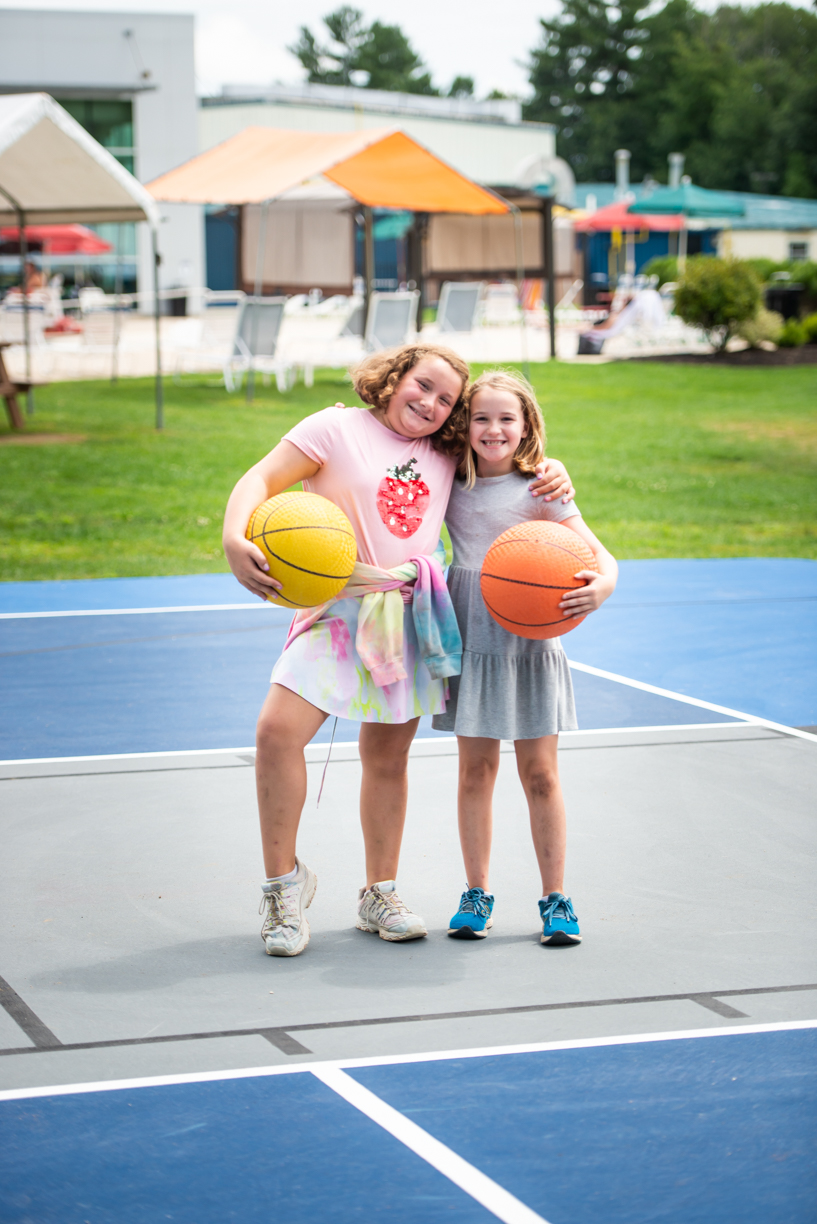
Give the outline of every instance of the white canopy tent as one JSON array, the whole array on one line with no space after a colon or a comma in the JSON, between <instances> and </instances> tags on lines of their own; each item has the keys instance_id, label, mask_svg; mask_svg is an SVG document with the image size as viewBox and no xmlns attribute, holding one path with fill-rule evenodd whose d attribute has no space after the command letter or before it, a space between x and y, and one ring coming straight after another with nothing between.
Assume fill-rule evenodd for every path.
<instances>
[{"instance_id":1,"label":"white canopy tent","mask_svg":"<svg viewBox=\"0 0 817 1224\"><path fill-rule=\"evenodd\" d=\"M89 223L147 221L151 227L154 257L154 304L156 320L156 393L157 427L163 427L163 408L159 320L157 230L159 215L156 201L135 178L49 95L42 93L0 95L0 223L19 225L22 283L24 287L27 250L24 227L29 224L84 222ZM26 345L26 379L31 383L27 295L23 293Z\"/></svg>"}]
</instances>

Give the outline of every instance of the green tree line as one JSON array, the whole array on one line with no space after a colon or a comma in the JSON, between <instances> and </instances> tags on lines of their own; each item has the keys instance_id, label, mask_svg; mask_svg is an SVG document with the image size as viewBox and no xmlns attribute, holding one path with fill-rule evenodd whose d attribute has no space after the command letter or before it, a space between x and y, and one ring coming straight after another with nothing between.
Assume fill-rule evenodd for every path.
<instances>
[{"instance_id":1,"label":"green tree line","mask_svg":"<svg viewBox=\"0 0 817 1224\"><path fill-rule=\"evenodd\" d=\"M570 163L579 181L607 181L613 178L612 152L621 146L632 151L632 177L666 180L668 152L685 153L687 171L695 182L705 187L817 198L817 13L783 3L763 3L749 9L729 4L705 13L688 0L670 0L656 11L652 0L563 0L558 16L541 20L541 42L528 56L531 96L524 106L524 118L557 125L557 152ZM457 76L447 90L441 90L399 26L366 21L360 10L345 6L323 18L327 35L317 36L304 26L293 48L310 81L434 95L472 96L475 84L470 76Z\"/></svg>"},{"instance_id":2,"label":"green tree line","mask_svg":"<svg viewBox=\"0 0 817 1224\"><path fill-rule=\"evenodd\" d=\"M725 5L705 14L687 0L671 0L657 12L638 0L622 0L615 5L599 0L563 0L562 12L552 20L542 20L542 44L532 54L530 81L535 94L525 108L525 118L556 123L558 152L570 162L580 181L612 179L611 151L622 146L632 151L632 175L665 178L669 151L683 152L691 179L704 187L801 196L817 196L817 14L779 2L748 8Z\"/></svg>"}]
</instances>

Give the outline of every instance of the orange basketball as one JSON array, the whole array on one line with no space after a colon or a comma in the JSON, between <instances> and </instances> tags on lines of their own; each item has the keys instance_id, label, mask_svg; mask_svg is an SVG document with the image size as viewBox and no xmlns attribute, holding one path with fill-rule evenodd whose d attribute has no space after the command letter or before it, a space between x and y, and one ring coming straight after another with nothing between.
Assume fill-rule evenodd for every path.
<instances>
[{"instance_id":1,"label":"orange basketball","mask_svg":"<svg viewBox=\"0 0 817 1224\"><path fill-rule=\"evenodd\" d=\"M482 596L492 617L509 632L529 639L544 639L562 635L576 627L584 617L565 619L559 605L563 593L585 584L573 578L576 573L584 569L598 570L595 558L589 547L577 533L556 523L547 521L529 521L509 529L495 540L485 557L480 578Z\"/></svg>"}]
</instances>

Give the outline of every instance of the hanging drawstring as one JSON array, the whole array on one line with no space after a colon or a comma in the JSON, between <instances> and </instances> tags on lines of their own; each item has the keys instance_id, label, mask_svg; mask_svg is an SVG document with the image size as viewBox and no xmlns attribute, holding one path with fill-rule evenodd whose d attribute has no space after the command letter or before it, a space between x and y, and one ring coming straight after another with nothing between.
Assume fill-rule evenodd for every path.
<instances>
[{"instance_id":1,"label":"hanging drawstring","mask_svg":"<svg viewBox=\"0 0 817 1224\"><path fill-rule=\"evenodd\" d=\"M319 792L316 803L316 807L319 807L327 771L328 766L330 759L339 717L335 716L329 748L324 766Z\"/></svg>"}]
</instances>

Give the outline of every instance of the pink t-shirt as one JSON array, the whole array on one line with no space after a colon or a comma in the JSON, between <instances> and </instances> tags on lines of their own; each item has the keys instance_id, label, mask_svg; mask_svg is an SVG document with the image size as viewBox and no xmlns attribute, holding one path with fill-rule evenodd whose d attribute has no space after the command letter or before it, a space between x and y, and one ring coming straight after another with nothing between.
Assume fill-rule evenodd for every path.
<instances>
[{"instance_id":1,"label":"pink t-shirt","mask_svg":"<svg viewBox=\"0 0 817 1224\"><path fill-rule=\"evenodd\" d=\"M299 422L284 438L321 466L319 472L303 482L304 488L335 503L346 513L355 531L359 561L389 569L419 555L435 552L453 481L456 462L434 450L428 438L408 439L383 426L369 410L329 407Z\"/></svg>"}]
</instances>

